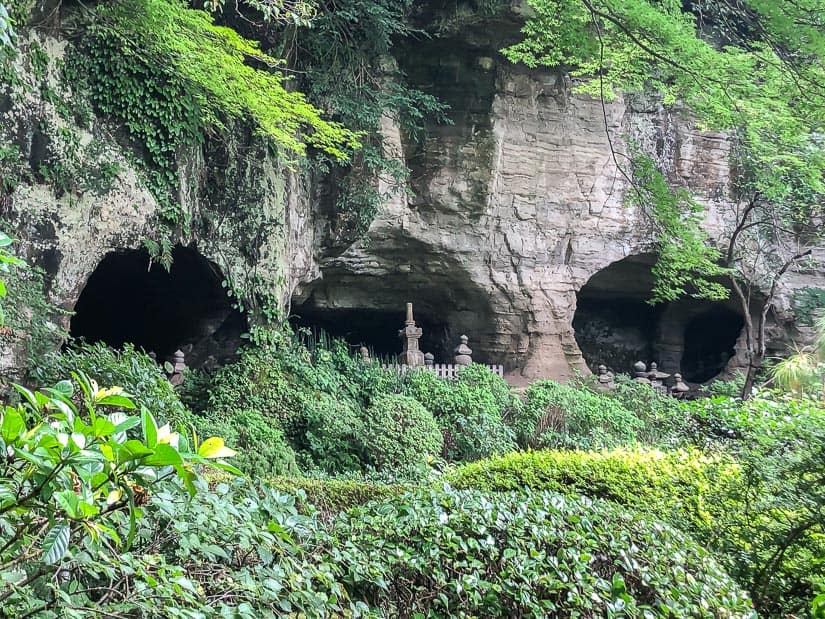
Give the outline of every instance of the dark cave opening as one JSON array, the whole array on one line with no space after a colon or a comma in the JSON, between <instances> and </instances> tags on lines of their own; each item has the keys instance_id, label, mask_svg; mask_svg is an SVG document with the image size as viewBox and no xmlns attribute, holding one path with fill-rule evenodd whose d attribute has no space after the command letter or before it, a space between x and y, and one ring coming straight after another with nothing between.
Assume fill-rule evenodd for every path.
<instances>
[{"instance_id":1,"label":"dark cave opening","mask_svg":"<svg viewBox=\"0 0 825 619\"><path fill-rule=\"evenodd\" d=\"M293 309L290 322L294 328L308 328L312 330L321 330L331 336L343 339L354 348L365 346L370 350L370 354L386 360L394 359L402 351L403 343L398 336L398 331L404 327L405 315L405 307L401 307L398 311L362 308L327 308L315 307L310 304L304 304ZM415 323L424 331L418 345L423 352L433 352L438 362L446 361L455 345L450 340L450 329L447 323L432 318L420 310L415 310Z\"/></svg>"},{"instance_id":2,"label":"dark cave opening","mask_svg":"<svg viewBox=\"0 0 825 619\"><path fill-rule=\"evenodd\" d=\"M173 262L169 270L151 261L147 250L133 250L113 252L106 255L89 278L75 306L75 313L71 320L70 333L72 337L90 342L103 342L118 349L128 342L147 352L154 352L160 362L180 348L184 353L187 367L220 365L232 359L248 327L246 317L232 306L233 302L222 285L223 278L219 268L193 249L177 246L172 251Z\"/></svg>"},{"instance_id":3,"label":"dark cave opening","mask_svg":"<svg viewBox=\"0 0 825 619\"><path fill-rule=\"evenodd\" d=\"M577 307L573 321L575 338L589 368L594 371L599 364L605 364L614 372L629 373L635 361L658 362L660 370L670 373L681 372L686 381L694 383L707 382L722 373L735 353L736 342L745 324L733 301L713 301L689 298L653 305L648 304L653 285L651 270L656 258L650 254L629 257L609 265L592 276L577 294Z\"/></svg>"},{"instance_id":4,"label":"dark cave opening","mask_svg":"<svg viewBox=\"0 0 825 619\"><path fill-rule=\"evenodd\" d=\"M721 373L734 354L737 337L744 327L744 322L741 315L727 308L716 306L690 320L684 329L684 349L681 368L685 380L698 383L710 380Z\"/></svg>"}]
</instances>

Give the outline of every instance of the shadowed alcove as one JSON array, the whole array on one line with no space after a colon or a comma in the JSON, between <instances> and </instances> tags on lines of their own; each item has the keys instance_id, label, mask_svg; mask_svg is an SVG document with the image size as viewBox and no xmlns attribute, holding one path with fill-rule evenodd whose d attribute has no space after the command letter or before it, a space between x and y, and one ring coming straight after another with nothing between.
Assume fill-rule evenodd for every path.
<instances>
[{"instance_id":1,"label":"shadowed alcove","mask_svg":"<svg viewBox=\"0 0 825 619\"><path fill-rule=\"evenodd\" d=\"M474 360L481 363L502 363L503 355L497 352L496 324L488 295L471 281L460 264L450 256L432 256L428 247L410 238L384 239L385 245L375 244L369 249L380 257L367 268L360 262L355 268L341 260L325 265L322 277L299 288L293 297L290 313L291 321L294 326L322 329L330 335L343 338L354 347L365 345L383 357L398 355L403 348L397 332L404 327L406 303L413 302L415 322L424 330L419 349L435 354L436 363L450 362L461 335L466 334L469 338Z\"/></svg>"},{"instance_id":2,"label":"shadowed alcove","mask_svg":"<svg viewBox=\"0 0 825 619\"><path fill-rule=\"evenodd\" d=\"M681 372L687 381L697 383L709 381L723 372L735 354L736 343L744 324L741 313L731 300L720 301L686 298L653 306L648 303L653 285L652 267L656 256L644 254L630 257L611 264L593 275L577 294L577 308L573 321L576 340L588 365L593 371L602 362L614 371L628 373L636 361L657 362L662 370L670 373Z\"/></svg>"},{"instance_id":3,"label":"shadowed alcove","mask_svg":"<svg viewBox=\"0 0 825 619\"><path fill-rule=\"evenodd\" d=\"M184 351L187 365L191 367L224 363L232 358L241 341L240 337L247 329L247 321L242 313L232 307L232 302L222 285L223 277L218 268L194 249L178 246L172 252L173 261L170 271L151 261L146 250L132 250L113 252L106 255L89 278L75 306L75 314L72 318L70 332L73 337L90 342L101 341L117 349L127 342L147 352L156 352L158 360L164 360L179 348Z\"/></svg>"}]
</instances>

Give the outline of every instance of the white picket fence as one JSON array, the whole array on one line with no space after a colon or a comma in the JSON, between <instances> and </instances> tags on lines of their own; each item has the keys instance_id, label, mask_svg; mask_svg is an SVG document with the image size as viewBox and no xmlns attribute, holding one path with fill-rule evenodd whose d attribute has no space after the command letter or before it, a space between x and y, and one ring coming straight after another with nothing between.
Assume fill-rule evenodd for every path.
<instances>
[{"instance_id":1,"label":"white picket fence","mask_svg":"<svg viewBox=\"0 0 825 619\"><path fill-rule=\"evenodd\" d=\"M394 371L400 374L405 374L414 369L421 369L434 372L439 379L452 380L456 378L460 372L465 366L450 364L437 364L413 367L405 365L384 363L381 365L382 369ZM503 365L485 365L491 372L503 378L504 374Z\"/></svg>"}]
</instances>

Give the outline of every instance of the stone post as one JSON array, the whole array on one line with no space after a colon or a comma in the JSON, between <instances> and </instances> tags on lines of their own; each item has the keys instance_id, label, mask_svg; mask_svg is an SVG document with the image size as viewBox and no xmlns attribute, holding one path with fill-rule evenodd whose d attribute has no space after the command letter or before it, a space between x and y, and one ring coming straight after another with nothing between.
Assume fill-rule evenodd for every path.
<instances>
[{"instance_id":1,"label":"stone post","mask_svg":"<svg viewBox=\"0 0 825 619\"><path fill-rule=\"evenodd\" d=\"M434 366L434 355L431 353L425 353L424 356L424 362L426 367L431 368Z\"/></svg>"},{"instance_id":2,"label":"stone post","mask_svg":"<svg viewBox=\"0 0 825 619\"><path fill-rule=\"evenodd\" d=\"M398 358L400 364L412 367L419 367L424 365L424 355L419 348L419 340L423 333L422 329L416 326L413 314L413 307L412 303L406 303L406 316L405 327L399 331L399 336L404 343L402 352Z\"/></svg>"},{"instance_id":3,"label":"stone post","mask_svg":"<svg viewBox=\"0 0 825 619\"><path fill-rule=\"evenodd\" d=\"M363 363L370 363L371 361L368 348L362 345L359 349L360 358Z\"/></svg>"},{"instance_id":4,"label":"stone post","mask_svg":"<svg viewBox=\"0 0 825 619\"><path fill-rule=\"evenodd\" d=\"M468 346L468 338L465 334L460 337L460 344L454 349L455 357L455 365L462 366L467 366L472 364L472 351Z\"/></svg>"}]
</instances>

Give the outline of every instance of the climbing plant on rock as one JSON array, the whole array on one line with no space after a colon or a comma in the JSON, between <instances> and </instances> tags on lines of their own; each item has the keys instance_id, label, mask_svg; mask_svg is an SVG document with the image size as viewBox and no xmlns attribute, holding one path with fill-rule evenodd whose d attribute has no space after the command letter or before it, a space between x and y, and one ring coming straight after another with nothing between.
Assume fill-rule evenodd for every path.
<instances>
[{"instance_id":1,"label":"climbing plant on rock","mask_svg":"<svg viewBox=\"0 0 825 619\"><path fill-rule=\"evenodd\" d=\"M169 193L177 187L175 156L180 145L200 140L204 131L223 129L229 121L248 121L277 147L283 158L291 162L305 155L308 147L315 148L336 160L347 161L359 146L358 136L338 123L324 118L320 110L308 103L302 93L286 88L278 60L262 52L258 44L241 36L230 28L215 25L208 13L191 9L177 0L127 0L115 4L98 6L86 29L78 66L88 78L93 103L103 112L123 121L131 137L145 148L151 187L168 205Z\"/></svg>"}]
</instances>

